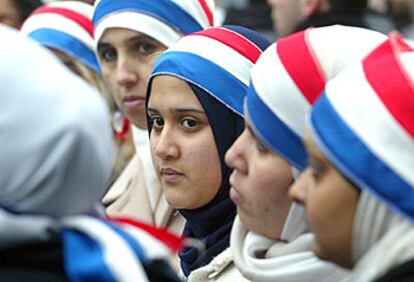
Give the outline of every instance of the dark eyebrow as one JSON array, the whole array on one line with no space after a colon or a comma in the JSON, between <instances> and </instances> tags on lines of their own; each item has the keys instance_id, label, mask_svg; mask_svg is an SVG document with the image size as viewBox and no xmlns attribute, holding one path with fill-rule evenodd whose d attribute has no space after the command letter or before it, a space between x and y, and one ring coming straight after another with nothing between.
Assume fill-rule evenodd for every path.
<instances>
[{"instance_id":1,"label":"dark eyebrow","mask_svg":"<svg viewBox=\"0 0 414 282\"><path fill-rule=\"evenodd\" d=\"M186 113L193 112L201 114L205 114L205 112L201 110L192 108L177 108L172 111L180 113ZM156 109L152 108L148 108L147 111L148 112L158 113L160 112Z\"/></svg>"},{"instance_id":2,"label":"dark eyebrow","mask_svg":"<svg viewBox=\"0 0 414 282\"><path fill-rule=\"evenodd\" d=\"M158 42L158 41L149 36L148 36L144 34L138 34L140 35L133 36L126 39L125 42L143 41L151 41L155 43Z\"/></svg>"},{"instance_id":3,"label":"dark eyebrow","mask_svg":"<svg viewBox=\"0 0 414 282\"><path fill-rule=\"evenodd\" d=\"M192 108L176 108L175 111L181 113L194 112L202 114L206 114L205 113L204 111Z\"/></svg>"},{"instance_id":4,"label":"dark eyebrow","mask_svg":"<svg viewBox=\"0 0 414 282\"><path fill-rule=\"evenodd\" d=\"M97 47L98 53L99 51L100 50L104 48L107 48L111 46L111 44L103 42L99 42Z\"/></svg>"}]
</instances>

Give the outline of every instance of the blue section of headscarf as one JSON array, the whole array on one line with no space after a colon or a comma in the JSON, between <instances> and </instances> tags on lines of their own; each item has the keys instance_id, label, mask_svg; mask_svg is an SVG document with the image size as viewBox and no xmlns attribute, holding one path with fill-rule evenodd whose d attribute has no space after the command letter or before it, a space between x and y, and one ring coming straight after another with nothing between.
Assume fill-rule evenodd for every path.
<instances>
[{"instance_id":1,"label":"blue section of headscarf","mask_svg":"<svg viewBox=\"0 0 414 282\"><path fill-rule=\"evenodd\" d=\"M182 270L187 277L191 271L209 263L213 258L229 247L229 239L232 226L236 213L236 207L230 199L229 194L230 185L229 180L231 169L225 164L224 159L225 154L232 144L244 129L244 122L242 117L236 114L230 109L203 90L189 82L190 86L200 102L207 115L214 137L219 154L222 176L222 180L220 190L212 201L205 206L194 210L179 210L187 221L184 230L183 235L187 237L196 238L202 240L205 245L205 251L200 254L196 248L186 248L179 254Z\"/></svg>"},{"instance_id":2,"label":"blue section of headscarf","mask_svg":"<svg viewBox=\"0 0 414 282\"><path fill-rule=\"evenodd\" d=\"M183 34L188 34L202 30L203 28L191 15L182 8L170 0L142 0L138 1L134 0L102 0L95 9L93 20L94 27L95 29L102 18L118 11L128 11L132 12L136 11L140 13L149 15L165 23Z\"/></svg>"},{"instance_id":3,"label":"blue section of headscarf","mask_svg":"<svg viewBox=\"0 0 414 282\"><path fill-rule=\"evenodd\" d=\"M89 49L88 47L78 40L66 33L52 29L39 29L29 34L28 36L46 47L58 49L72 57L79 60L93 70L98 73L100 73L100 68L95 54L93 50Z\"/></svg>"},{"instance_id":4,"label":"blue section of headscarf","mask_svg":"<svg viewBox=\"0 0 414 282\"><path fill-rule=\"evenodd\" d=\"M265 37L259 33L249 29L241 26L230 25L226 25L222 27L225 28L239 34L244 36L246 38L252 42L263 51L268 48L271 44L271 42Z\"/></svg>"}]
</instances>

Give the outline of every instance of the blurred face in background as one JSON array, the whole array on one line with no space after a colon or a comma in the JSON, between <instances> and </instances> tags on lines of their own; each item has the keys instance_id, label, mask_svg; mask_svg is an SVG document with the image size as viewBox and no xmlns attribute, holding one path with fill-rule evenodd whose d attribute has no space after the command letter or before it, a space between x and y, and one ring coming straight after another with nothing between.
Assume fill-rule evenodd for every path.
<instances>
[{"instance_id":1,"label":"blurred face in background","mask_svg":"<svg viewBox=\"0 0 414 282\"><path fill-rule=\"evenodd\" d=\"M21 27L20 26L22 22L22 16L15 3L13 1L15 0L0 0L0 23L8 25L17 29Z\"/></svg>"},{"instance_id":2,"label":"blurred face in background","mask_svg":"<svg viewBox=\"0 0 414 282\"><path fill-rule=\"evenodd\" d=\"M254 134L251 128L248 117L246 120L246 126L243 132L227 152L225 158L227 165L234 169L230 178L231 189L230 196L232 200L237 206L238 215L245 228L249 230L275 240L280 239L281 233L292 201L290 199L288 195L288 190L293 181L292 171L290 165L282 158L266 147Z\"/></svg>"},{"instance_id":3,"label":"blurred face in background","mask_svg":"<svg viewBox=\"0 0 414 282\"><path fill-rule=\"evenodd\" d=\"M273 9L271 14L274 28L278 35L278 36L283 37L289 35L294 32L298 24L299 24L306 18L302 12L302 0L267 0L268 5Z\"/></svg>"},{"instance_id":4,"label":"blurred face in background","mask_svg":"<svg viewBox=\"0 0 414 282\"><path fill-rule=\"evenodd\" d=\"M106 30L98 43L98 55L104 80L108 88L122 112L129 118L134 125L142 129L147 128L145 109L145 99L147 88L147 82L151 73L154 64L157 58L166 48L166 46L146 35L133 30L118 28L111 28Z\"/></svg>"},{"instance_id":5,"label":"blurred face in background","mask_svg":"<svg viewBox=\"0 0 414 282\"><path fill-rule=\"evenodd\" d=\"M154 77L148 104L148 115L152 128L150 134L151 153L153 162L157 175L161 182L166 199L171 206L178 209L194 209L202 207L212 201L220 189L222 178L219 154L208 118L202 106L196 96L186 82L175 77L164 75Z\"/></svg>"}]
</instances>

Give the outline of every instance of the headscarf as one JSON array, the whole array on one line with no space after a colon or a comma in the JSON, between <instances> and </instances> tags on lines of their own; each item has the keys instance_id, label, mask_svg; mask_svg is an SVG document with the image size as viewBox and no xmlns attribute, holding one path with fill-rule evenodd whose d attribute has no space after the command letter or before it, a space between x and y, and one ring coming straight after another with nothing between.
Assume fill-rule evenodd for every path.
<instances>
[{"instance_id":1,"label":"headscarf","mask_svg":"<svg viewBox=\"0 0 414 282\"><path fill-rule=\"evenodd\" d=\"M168 47L174 43L184 35L199 31L214 25L213 11L214 7L214 1L209 0L123 0L99 0L95 2L95 10L93 20L95 35L95 41L97 44L107 28L123 28L133 30L147 35L160 42Z\"/></svg>"},{"instance_id":2,"label":"headscarf","mask_svg":"<svg viewBox=\"0 0 414 282\"><path fill-rule=\"evenodd\" d=\"M154 258L163 259L170 254L169 250L179 246L177 239L130 220L121 219L109 221L99 216L98 203L106 191L112 165L113 145L109 114L101 96L85 82L62 65L60 61L46 49L1 25L0 33L3 43L0 47L0 79L1 83L0 108L0 139L1 145L0 174L0 251L41 243L58 241L63 247L57 247L56 252L62 252L64 273L73 281L148 281L144 268Z\"/></svg>"},{"instance_id":3,"label":"headscarf","mask_svg":"<svg viewBox=\"0 0 414 282\"><path fill-rule=\"evenodd\" d=\"M43 6L34 11L24 23L21 29L21 32L34 40L47 47L56 49L77 59L96 72L100 74L100 70L94 50L93 29L92 21L93 9L91 5L82 2L72 1L66 1L51 3Z\"/></svg>"},{"instance_id":4,"label":"headscarf","mask_svg":"<svg viewBox=\"0 0 414 282\"><path fill-rule=\"evenodd\" d=\"M413 240L414 228L414 153L414 129L412 121L414 117L414 51L398 35L392 34L389 39L377 48L359 64L349 68L327 84L325 91L313 108L309 123L318 146L336 168L362 190L354 223L353 238L353 257L357 264L354 272L350 279L357 279L351 281L370 281L382 273L414 256Z\"/></svg>"},{"instance_id":5,"label":"headscarf","mask_svg":"<svg viewBox=\"0 0 414 282\"><path fill-rule=\"evenodd\" d=\"M228 27L212 28L184 37L159 57L154 67L148 88L147 101L151 92L151 86L152 80L155 76L166 75L174 76L187 82L205 110L211 126L218 151L222 173L222 180L220 190L212 201L203 207L193 210L180 210L180 212L187 220L183 235L203 240L207 251L201 254L194 248L188 248L180 253L182 270L186 276L193 270L207 264L217 255L229 246L229 239L231 227L236 213L236 208L229 198L229 182L230 170L224 161L224 155L227 150L243 130L242 106L249 79L250 70L259 56L269 43L264 37L250 30L241 27L227 26ZM151 123L148 127L151 131Z\"/></svg>"},{"instance_id":6,"label":"headscarf","mask_svg":"<svg viewBox=\"0 0 414 282\"><path fill-rule=\"evenodd\" d=\"M382 42L386 40L386 36L366 29L336 25L329 27L307 29L279 40L265 51L252 70L251 81L246 100L246 112L249 116L255 135L274 152L280 155L292 165L294 170L303 170L307 161L307 156L301 140L305 126L305 117L315 100L322 92L326 82L335 76L347 66L360 60ZM318 260L312 252L314 238L305 219L304 209L295 203L291 206L282 231L280 240L274 241L246 230L239 221L235 226L232 235L232 250L235 254L235 263L246 277L258 281L272 280L295 281L336 281L343 277L346 273L330 264ZM255 257L259 251L266 253L263 258Z\"/></svg>"}]
</instances>

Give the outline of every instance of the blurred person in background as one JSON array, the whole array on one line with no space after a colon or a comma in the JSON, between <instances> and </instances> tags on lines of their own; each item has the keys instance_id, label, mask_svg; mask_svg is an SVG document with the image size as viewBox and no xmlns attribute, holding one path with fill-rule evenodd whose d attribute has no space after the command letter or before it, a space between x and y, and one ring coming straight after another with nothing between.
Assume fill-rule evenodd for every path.
<instances>
[{"instance_id":1,"label":"blurred person in background","mask_svg":"<svg viewBox=\"0 0 414 282\"><path fill-rule=\"evenodd\" d=\"M386 16L370 9L367 4L367 0L312 0L308 1L298 0L266 0L272 9L272 17L275 30L280 37L285 36L297 31L303 30L310 26L317 27L338 24L350 26L362 27L378 31L387 34L393 30L394 26L391 20Z\"/></svg>"},{"instance_id":2,"label":"blurred person in background","mask_svg":"<svg viewBox=\"0 0 414 282\"><path fill-rule=\"evenodd\" d=\"M109 215L127 215L157 226L166 228L180 235L184 226L184 220L166 201L152 163L145 110L145 97L147 89L147 83L154 63L158 56L181 37L192 32L200 31L214 24L213 9L215 3L210 0L172 0L154 1L132 0L101 0L95 2L95 6L93 22L94 26L95 46L103 77L106 84L120 110L126 115L133 125L133 132L136 150L136 154L123 172L104 197L104 202Z\"/></svg>"},{"instance_id":3,"label":"blurred person in background","mask_svg":"<svg viewBox=\"0 0 414 282\"><path fill-rule=\"evenodd\" d=\"M1 146L0 173L0 281L179 281L167 262L173 251L180 247L181 239L161 231L126 218L108 219L103 215L100 200L107 190L107 182L111 174L113 146L109 112L102 97L95 89L64 66L51 52L7 27L0 25L0 37L2 41L0 48L0 142Z\"/></svg>"},{"instance_id":4,"label":"blurred person in background","mask_svg":"<svg viewBox=\"0 0 414 282\"><path fill-rule=\"evenodd\" d=\"M131 131L128 132L128 124L119 128L117 123L124 122L119 116L119 113L113 99L107 90L103 82L99 65L94 50L92 17L93 13L93 6L88 4L76 1L58 1L41 7L37 9L30 15L21 28L22 33L44 46L48 48L58 56L65 65L78 75L97 89L105 98L113 116L113 124L115 140L115 159L111 178L109 183L111 183L118 177L129 161L133 157L134 149Z\"/></svg>"},{"instance_id":5,"label":"blurred person in background","mask_svg":"<svg viewBox=\"0 0 414 282\"><path fill-rule=\"evenodd\" d=\"M8 25L14 28L19 29L22 24L25 20L35 9L39 7L43 4L41 0L0 0L0 23Z\"/></svg>"}]
</instances>

